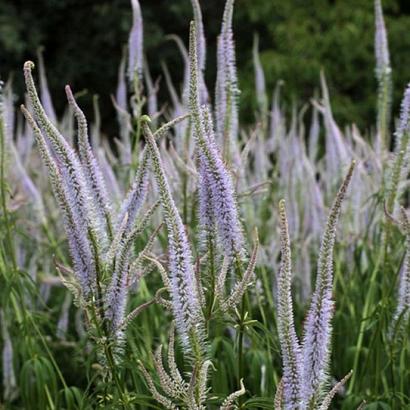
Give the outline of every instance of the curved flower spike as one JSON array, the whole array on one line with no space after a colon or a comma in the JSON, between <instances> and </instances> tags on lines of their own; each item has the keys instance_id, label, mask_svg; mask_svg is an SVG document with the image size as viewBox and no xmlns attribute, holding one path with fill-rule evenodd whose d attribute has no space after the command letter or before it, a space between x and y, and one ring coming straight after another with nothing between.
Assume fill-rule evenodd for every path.
<instances>
[{"instance_id":1,"label":"curved flower spike","mask_svg":"<svg viewBox=\"0 0 410 410\"><path fill-rule=\"evenodd\" d=\"M96 240L99 240L101 235L95 234L102 232L103 228L99 226L95 208L90 198L91 194L88 188L83 168L79 159L72 147L67 142L47 116L39 99L38 95L31 72L35 64L28 60L24 65L24 74L28 96L34 112L34 115L52 148L52 154L55 159L55 163L61 175L68 202L73 214L78 221L78 226L82 231L84 236L88 236L91 233Z\"/></svg>"},{"instance_id":2,"label":"curved flower spike","mask_svg":"<svg viewBox=\"0 0 410 410\"><path fill-rule=\"evenodd\" d=\"M31 115L24 106L21 106L21 110L32 128L39 151L49 173L49 178L53 191L63 215L65 228L68 240L70 252L74 265L74 271L78 280L81 285L81 289L83 296L87 296L95 286L95 269L94 260L89 241L81 226L78 218L75 214L75 210L70 203L66 188L63 182L63 178L50 152L46 141L40 129Z\"/></svg>"},{"instance_id":3,"label":"curved flower spike","mask_svg":"<svg viewBox=\"0 0 410 410\"><path fill-rule=\"evenodd\" d=\"M318 266L315 288L310 305L304 327L303 349L303 381L302 394L307 403L316 403L321 394L322 388L326 381L330 351L330 342L332 329L331 322L333 315L332 289L333 285L333 252L335 241L337 224L341 210L341 206L346 194L347 189L350 183L355 166L355 161L353 161L341 186L330 211L322 241L319 255Z\"/></svg>"},{"instance_id":4,"label":"curved flower spike","mask_svg":"<svg viewBox=\"0 0 410 410\"><path fill-rule=\"evenodd\" d=\"M43 49L41 46L38 50L37 55L39 67L40 92L41 96L41 100L44 107L46 113L53 123L57 123L57 119L51 96L48 85L43 56Z\"/></svg>"},{"instance_id":5,"label":"curved flower spike","mask_svg":"<svg viewBox=\"0 0 410 410\"><path fill-rule=\"evenodd\" d=\"M67 85L65 89L68 101L72 108L78 124L78 142L80 159L83 166L90 192L91 192L100 218L104 219L100 223L101 225L106 224L106 231L112 237L112 224L111 207L109 201L104 179L101 170L92 150L91 146L89 142L87 121L85 116L75 99L70 87Z\"/></svg>"},{"instance_id":6,"label":"curved flower spike","mask_svg":"<svg viewBox=\"0 0 410 410\"><path fill-rule=\"evenodd\" d=\"M410 222L407 213L404 208L401 208L401 216L403 229L406 237L406 254L400 274L398 292L398 300L396 310L393 317L393 324L392 329L395 329L398 324L399 326L398 331L400 332L406 325L410 316Z\"/></svg>"},{"instance_id":7,"label":"curved flower spike","mask_svg":"<svg viewBox=\"0 0 410 410\"><path fill-rule=\"evenodd\" d=\"M336 383L330 391L325 397L320 407L319 406L319 410L328 410L330 406L333 399L337 392L339 392L349 379L354 371L350 371L343 379Z\"/></svg>"},{"instance_id":8,"label":"curved flower spike","mask_svg":"<svg viewBox=\"0 0 410 410\"><path fill-rule=\"evenodd\" d=\"M408 84L405 91L401 105L401 112L399 124L395 133L395 143L394 158L390 166L389 184L387 193L386 206L388 213L394 213L394 205L398 196L398 187L400 183L405 177L408 171L409 144L410 142L410 84Z\"/></svg>"},{"instance_id":9,"label":"curved flower spike","mask_svg":"<svg viewBox=\"0 0 410 410\"><path fill-rule=\"evenodd\" d=\"M196 45L196 24L192 22L190 34L190 109L194 130L201 166L202 183L207 185L200 187L200 199L203 204L199 206L202 211L201 219L204 224L211 224L212 214L217 222L219 239L224 249L225 255L242 257L244 239L237 206L232 178L223 161L216 145L213 133L213 126L210 113L206 108L201 111L199 101L198 74L198 65ZM203 202L205 201L212 202L212 213Z\"/></svg>"},{"instance_id":10,"label":"curved flower spike","mask_svg":"<svg viewBox=\"0 0 410 410\"><path fill-rule=\"evenodd\" d=\"M241 389L232 393L225 399L220 408L220 410L229 410L233 409L233 404L235 400L246 393L246 391L245 387L243 383L243 379L241 379L240 382Z\"/></svg>"},{"instance_id":11,"label":"curved flower spike","mask_svg":"<svg viewBox=\"0 0 410 410\"><path fill-rule=\"evenodd\" d=\"M143 132L146 139L151 157L151 161L156 179L161 201L165 215L165 223L168 231L169 245L169 265L171 288L171 295L176 326L184 346L189 351L196 351L197 347L197 343L200 343L203 336L203 315L201 310L192 260L192 256L184 226L171 194L171 192L163 167L158 147L146 119L142 118L142 124Z\"/></svg>"},{"instance_id":12,"label":"curved flower spike","mask_svg":"<svg viewBox=\"0 0 410 410\"><path fill-rule=\"evenodd\" d=\"M279 204L280 231L281 243L281 263L277 280L277 324L283 364L283 376L282 380L283 398L286 410L298 409L302 402L301 391L302 374L301 357L301 351L294 324L293 307L291 292L291 253L289 233L287 218L286 214L285 201L281 200Z\"/></svg>"},{"instance_id":13,"label":"curved flower spike","mask_svg":"<svg viewBox=\"0 0 410 410\"><path fill-rule=\"evenodd\" d=\"M139 165L138 169L131 187L128 192L124 201L123 202L117 218L117 230L125 223L125 233L129 233L135 223L135 221L143 205L148 191L149 181L149 154L148 149L144 148ZM128 220L124 222L126 218Z\"/></svg>"},{"instance_id":14,"label":"curved flower spike","mask_svg":"<svg viewBox=\"0 0 410 410\"><path fill-rule=\"evenodd\" d=\"M254 277L254 274L259 246L259 241L257 237L256 237L253 251L252 252L248 266L241 280L237 283L235 285L229 297L226 302L227 307L233 307L237 305L241 300L245 292L251 281Z\"/></svg>"},{"instance_id":15,"label":"curved flower spike","mask_svg":"<svg viewBox=\"0 0 410 410\"><path fill-rule=\"evenodd\" d=\"M158 392L157 388L156 388L152 378L143 365L142 362L139 361L138 365L147 383L149 390L156 401L161 404L167 409L172 410L176 410L177 408L172 402L172 401L163 395Z\"/></svg>"}]
</instances>

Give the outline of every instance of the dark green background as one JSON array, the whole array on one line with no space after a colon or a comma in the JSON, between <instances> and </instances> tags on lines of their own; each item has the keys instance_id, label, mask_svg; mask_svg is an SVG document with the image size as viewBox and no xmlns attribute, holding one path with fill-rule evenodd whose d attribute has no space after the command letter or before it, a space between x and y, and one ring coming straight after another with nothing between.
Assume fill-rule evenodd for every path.
<instances>
[{"instance_id":1,"label":"dark green background","mask_svg":"<svg viewBox=\"0 0 410 410\"><path fill-rule=\"evenodd\" d=\"M237 0L234 23L240 77L242 122L251 122L255 103L252 64L252 48L253 32L259 32L261 39L261 56L267 79L268 91L272 91L276 82L282 78L285 82L284 96L288 103L295 101L301 104L309 100L319 83L319 70L324 67L329 82L336 119L342 122L356 122L362 129L374 123L376 88L373 51L374 21L372 0ZM101 98L104 125L107 132L114 132L114 116L109 97L115 90L118 66L123 46L126 42L131 21L129 0L108 1L104 0L0 0L0 75L5 80L10 73L14 74L16 94L22 95L21 67L25 60L35 58L35 50L40 45L44 45L49 82L59 114L65 105L63 86L68 82L77 91L87 89L89 94L80 101L90 114L92 94L97 93ZM140 0L143 11L146 50L154 77L161 75L160 62L165 61L170 66L174 80L180 82L182 71L179 55L173 43L164 41L165 34L177 33L186 41L191 13L190 0ZM394 101L396 110L403 90L410 77L410 0L385 0L383 4L388 29L394 79ZM208 68L207 77L212 91L215 75L215 38L219 32L224 0L202 0L208 45Z\"/></svg>"}]
</instances>

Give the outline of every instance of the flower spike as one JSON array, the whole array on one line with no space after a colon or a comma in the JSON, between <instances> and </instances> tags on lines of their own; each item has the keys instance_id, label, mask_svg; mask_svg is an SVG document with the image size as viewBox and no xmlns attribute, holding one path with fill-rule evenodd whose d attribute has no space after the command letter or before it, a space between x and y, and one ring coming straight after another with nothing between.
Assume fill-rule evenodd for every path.
<instances>
[{"instance_id":1,"label":"flower spike","mask_svg":"<svg viewBox=\"0 0 410 410\"><path fill-rule=\"evenodd\" d=\"M211 116L206 107L202 111L199 104L198 65L196 45L196 24L192 22L190 34L190 106L191 118L193 122L195 139L197 144L201 165L202 183L207 185L200 187L201 217L203 223L209 225L212 221L212 214L216 219L220 241L224 248L225 253L230 256L241 256L243 252L243 245L244 241L241 223L239 219L239 215L232 178L223 161L216 145L213 130ZM208 208L204 201L212 203L212 213ZM206 198L207 193L211 198Z\"/></svg>"},{"instance_id":2,"label":"flower spike","mask_svg":"<svg viewBox=\"0 0 410 410\"><path fill-rule=\"evenodd\" d=\"M346 194L347 189L350 183L355 166L355 161L353 161L341 186L332 207L330 211L322 241L319 255L318 266L315 288L310 305L304 327L303 348L303 397L310 403L316 403L321 394L322 388L326 381L330 351L330 342L332 329L331 322L333 315L333 308L334 304L332 298L333 276L333 252L335 241L337 224L341 210L341 206Z\"/></svg>"},{"instance_id":3,"label":"flower spike","mask_svg":"<svg viewBox=\"0 0 410 410\"><path fill-rule=\"evenodd\" d=\"M301 391L302 372L301 361L301 351L294 324L293 307L291 292L291 253L288 224L286 214L285 201L281 200L279 204L279 211L281 238L281 262L277 282L277 322L279 338L281 348L283 365L283 376L282 380L283 390L283 399L286 409L298 409L302 402Z\"/></svg>"},{"instance_id":4,"label":"flower spike","mask_svg":"<svg viewBox=\"0 0 410 410\"><path fill-rule=\"evenodd\" d=\"M168 231L169 245L169 265L171 288L171 295L172 299L174 316L176 321L176 326L182 340L183 345L189 350L195 350L194 344L201 339L203 331L203 317L198 296L191 251L182 221L171 194L170 188L163 167L158 147L146 119L142 118L142 127L147 142L151 157L151 162L156 179L162 205L165 215L165 223ZM193 336L196 342L192 341Z\"/></svg>"}]
</instances>

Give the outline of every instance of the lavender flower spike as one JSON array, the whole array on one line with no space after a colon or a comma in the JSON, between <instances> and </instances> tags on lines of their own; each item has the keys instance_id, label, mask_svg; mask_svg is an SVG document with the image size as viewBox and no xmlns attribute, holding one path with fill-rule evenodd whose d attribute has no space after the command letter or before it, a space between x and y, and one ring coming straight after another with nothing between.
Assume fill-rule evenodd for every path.
<instances>
[{"instance_id":1,"label":"lavender flower spike","mask_svg":"<svg viewBox=\"0 0 410 410\"><path fill-rule=\"evenodd\" d=\"M204 33L204 28L201 8L200 5L199 0L190 0L193 8L194 20L197 28L196 35L199 68L198 77L200 94L200 98L201 104L208 104L209 98L209 94L206 85L204 75L205 66L206 62L206 41Z\"/></svg>"},{"instance_id":2,"label":"lavender flower spike","mask_svg":"<svg viewBox=\"0 0 410 410\"><path fill-rule=\"evenodd\" d=\"M140 5L138 0L131 0L133 19L132 27L130 32L128 45L129 49L128 66L128 71L129 81L133 82L135 78L135 75L137 75L139 80L142 80L143 72L143 22L141 10Z\"/></svg>"},{"instance_id":3,"label":"lavender flower spike","mask_svg":"<svg viewBox=\"0 0 410 410\"><path fill-rule=\"evenodd\" d=\"M197 351L197 343L200 342L203 329L203 317L199 299L192 260L192 256L184 226L171 194L171 191L165 174L157 144L147 122L147 116L142 125L151 156L151 160L156 179L161 201L165 215L165 222L168 230L169 246L169 264L171 288L171 295L173 307L173 311L176 321L176 326L181 338L183 344L188 351Z\"/></svg>"},{"instance_id":4,"label":"lavender flower spike","mask_svg":"<svg viewBox=\"0 0 410 410\"><path fill-rule=\"evenodd\" d=\"M237 139L238 135L238 106L237 102L239 94L236 66L235 46L233 36L232 24L234 0L227 0L225 7L221 32L218 38L217 47L217 77L215 94L216 124L218 138L223 142L225 155L236 160L238 155Z\"/></svg>"},{"instance_id":5,"label":"lavender flower spike","mask_svg":"<svg viewBox=\"0 0 410 410\"><path fill-rule=\"evenodd\" d=\"M406 325L409 319L410 315L410 224L408 216L404 208L401 208L402 224L406 238L406 253L402 268L400 273L398 298L398 302L395 313L393 319L394 326L392 326L392 330L395 328L399 320L401 320L399 331Z\"/></svg>"},{"instance_id":6,"label":"lavender flower spike","mask_svg":"<svg viewBox=\"0 0 410 410\"><path fill-rule=\"evenodd\" d=\"M356 161L353 161L332 205L322 240L318 263L318 270L315 288L304 327L304 334L302 347L303 359L303 381L302 394L308 405L311 406L316 404L321 395L323 386L326 381L330 350L330 343L332 327L331 322L333 315L332 289L333 285L333 252L336 235L336 228L340 213L342 203L345 197L347 189L351 180Z\"/></svg>"},{"instance_id":7,"label":"lavender flower spike","mask_svg":"<svg viewBox=\"0 0 410 410\"><path fill-rule=\"evenodd\" d=\"M410 84L408 84L404 94L401 106L401 112L399 125L395 133L395 141L394 158L391 165L389 187L388 185L387 210L391 213L393 213L396 200L398 193L398 189L399 183L406 177L408 170L408 161L410 137Z\"/></svg>"},{"instance_id":8,"label":"lavender flower spike","mask_svg":"<svg viewBox=\"0 0 410 410\"><path fill-rule=\"evenodd\" d=\"M88 127L86 118L83 112L78 105L68 84L65 89L68 101L72 108L78 124L78 141L80 160L84 168L84 171L90 191L97 206L98 217L103 220L99 223L102 225L106 224L107 232L112 232L112 225L111 208L108 197L102 172L92 150L88 137Z\"/></svg>"},{"instance_id":9,"label":"lavender flower spike","mask_svg":"<svg viewBox=\"0 0 410 410\"><path fill-rule=\"evenodd\" d=\"M301 350L294 324L292 297L291 294L291 254L289 234L285 205L285 201L281 200L279 204L279 209L281 237L281 262L277 282L277 322L279 338L281 348L283 365L283 376L282 380L283 390L283 399L286 410L299 409L302 403L301 390L302 375L301 358Z\"/></svg>"},{"instance_id":10,"label":"lavender flower spike","mask_svg":"<svg viewBox=\"0 0 410 410\"><path fill-rule=\"evenodd\" d=\"M93 234L101 230L101 226L97 226L97 219L95 216L95 210L89 200L90 194L82 166L78 157L72 148L47 116L42 105L41 105L31 72L35 64L28 60L24 65L24 73L27 91L34 113L36 119L47 138L47 142L49 142L59 170L63 179L67 197L70 207L75 210L74 214L79 223L78 225L83 231L83 235L87 236L91 230Z\"/></svg>"},{"instance_id":11,"label":"lavender flower spike","mask_svg":"<svg viewBox=\"0 0 410 410\"><path fill-rule=\"evenodd\" d=\"M197 45L198 55L199 69L204 72L206 61L206 42L204 32L202 13L200 5L199 0L191 0L194 16L194 20L197 27Z\"/></svg>"},{"instance_id":12,"label":"lavender flower spike","mask_svg":"<svg viewBox=\"0 0 410 410\"><path fill-rule=\"evenodd\" d=\"M226 255L233 256L240 256L243 251L243 247L244 239L238 211L232 179L230 174L223 162L215 141L211 116L206 108L201 111L199 104L198 67L196 44L196 30L195 23L191 23L190 42L190 104L191 118L193 122L194 133L199 152L200 160L204 168L200 173L208 179L201 182L209 183L208 193L211 195L208 200L212 205L212 213L217 221L219 238L224 248ZM201 187L201 201L205 201L204 194L205 187ZM201 218L205 220L209 217L204 214ZM205 212L205 207L201 204L200 209Z\"/></svg>"},{"instance_id":13,"label":"lavender flower spike","mask_svg":"<svg viewBox=\"0 0 410 410\"><path fill-rule=\"evenodd\" d=\"M381 80L381 78L385 73L389 73L391 72L389 51L388 46L387 34L384 20L382 7L381 0L375 0L375 46L376 68L376 74L379 80Z\"/></svg>"},{"instance_id":14,"label":"lavender flower spike","mask_svg":"<svg viewBox=\"0 0 410 410\"><path fill-rule=\"evenodd\" d=\"M127 194L119 212L117 220L117 228L124 223L125 218L127 218L125 231L129 232L135 222L135 220L145 200L148 189L149 181L149 152L147 148L144 148L139 165L138 169L131 187Z\"/></svg>"},{"instance_id":15,"label":"lavender flower spike","mask_svg":"<svg viewBox=\"0 0 410 410\"><path fill-rule=\"evenodd\" d=\"M57 120L53 104L48 85L45 68L42 51L43 52L42 48L40 48L37 53L39 66L40 88L41 100L47 115L51 120L55 125Z\"/></svg>"},{"instance_id":16,"label":"lavender flower spike","mask_svg":"<svg viewBox=\"0 0 410 410\"><path fill-rule=\"evenodd\" d=\"M208 242L213 236L213 233L215 229L215 216L213 212L212 201L212 193L206 164L202 157L199 160L199 185L198 189L199 201L199 234L200 244L203 250L207 250Z\"/></svg>"},{"instance_id":17,"label":"lavender flower spike","mask_svg":"<svg viewBox=\"0 0 410 410\"><path fill-rule=\"evenodd\" d=\"M386 151L389 149L388 132L391 116L392 81L390 61L387 36L383 15L381 0L375 0L375 46L376 68L376 75L379 85L379 90L377 116L377 126L381 148Z\"/></svg>"},{"instance_id":18,"label":"lavender flower spike","mask_svg":"<svg viewBox=\"0 0 410 410\"><path fill-rule=\"evenodd\" d=\"M260 60L259 49L259 37L256 33L254 37L253 54L253 61L255 76L255 88L257 100L259 108L262 113L266 113L268 108L268 104L266 92L266 84L264 71Z\"/></svg>"},{"instance_id":19,"label":"lavender flower spike","mask_svg":"<svg viewBox=\"0 0 410 410\"><path fill-rule=\"evenodd\" d=\"M23 105L21 108L24 115L31 126L43 161L48 169L50 182L54 193L64 217L64 225L68 240L70 252L74 265L74 271L81 286L81 290L84 296L88 295L94 287L95 277L96 272L95 269L94 259L88 239L84 232L81 222L76 214L76 210L70 202L66 187L63 181L63 177L51 154L44 137L40 129L26 108Z\"/></svg>"}]
</instances>

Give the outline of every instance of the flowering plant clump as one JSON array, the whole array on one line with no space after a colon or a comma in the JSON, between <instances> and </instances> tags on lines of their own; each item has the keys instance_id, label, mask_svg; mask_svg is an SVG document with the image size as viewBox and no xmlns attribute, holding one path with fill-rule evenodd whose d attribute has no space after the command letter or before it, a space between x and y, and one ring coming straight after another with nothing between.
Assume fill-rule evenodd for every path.
<instances>
[{"instance_id":1,"label":"flowering plant clump","mask_svg":"<svg viewBox=\"0 0 410 410\"><path fill-rule=\"evenodd\" d=\"M182 56L183 82L179 92L164 61L163 80L152 78L144 50L144 26L139 0L131 0L132 20L127 57L120 62L114 105L119 137L109 139L101 132L98 102L95 98L93 119L87 119L82 109L81 96L66 85L67 109L63 117L56 114L48 84L42 52L38 53L39 85L33 76L35 64L28 60L23 67L27 96L18 112L11 81L0 86L0 307L2 360L0 407L15 409L249 409L308 410L381 408L402 409L410 407L410 343L410 225L407 204L410 138L410 87L405 90L397 126L393 133L392 68L381 0L375 0L376 119L364 134L355 125L340 127L333 116L330 96L324 73L319 73L321 92L313 97L310 105L287 114L281 96L287 89L279 79L269 104L263 61L259 53L259 37L255 36L252 57L255 73L255 125L244 125L241 116L241 98L234 39L234 0L226 0L217 44L215 93L206 81L207 41L200 0L191 0L193 19L185 39L170 35ZM170 102L162 102L161 86L169 92ZM310 121L303 117L309 109Z\"/></svg>"}]
</instances>

